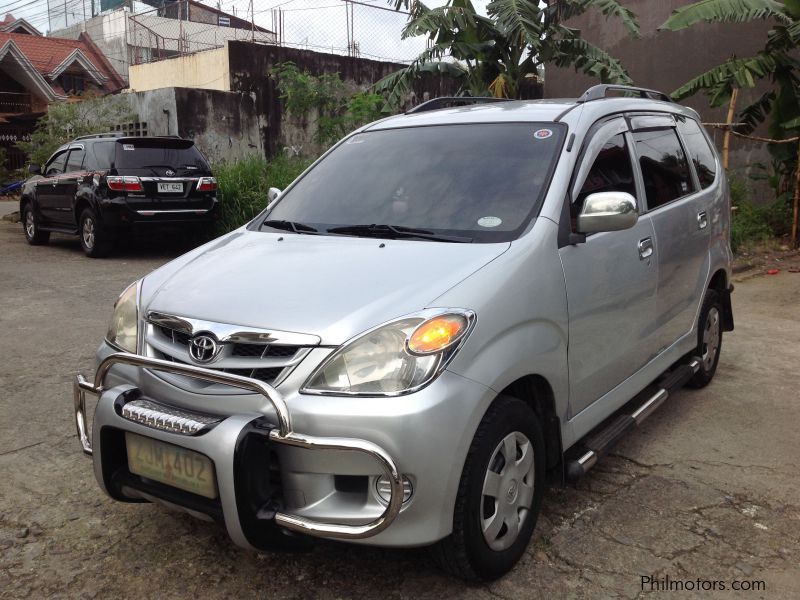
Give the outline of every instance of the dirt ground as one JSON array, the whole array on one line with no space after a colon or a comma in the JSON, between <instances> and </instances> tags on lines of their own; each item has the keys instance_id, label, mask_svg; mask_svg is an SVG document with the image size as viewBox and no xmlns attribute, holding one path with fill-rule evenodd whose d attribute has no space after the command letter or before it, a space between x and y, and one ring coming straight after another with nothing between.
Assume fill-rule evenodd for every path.
<instances>
[{"instance_id":1,"label":"dirt ground","mask_svg":"<svg viewBox=\"0 0 800 600\"><path fill-rule=\"evenodd\" d=\"M630 435L577 486L548 491L535 538L522 562L506 577L489 585L466 585L435 571L424 550L390 551L322 542L309 554L259 554L234 548L219 527L152 505L123 505L104 497L94 481L90 462L80 453L71 415L71 379L77 371L92 372L94 350L104 334L114 297L130 282L182 252L181 247L147 244L104 261L84 258L75 239L55 237L48 247L28 247L19 225L0 221L0 452L0 598L122 598L251 597L288 598L483 598L730 597L733 585L750 590L732 593L741 598L800 598L800 448L798 430L800 419L800 275L787 272L788 266L800 267L798 255L783 259L780 273L772 277L744 271L734 294L736 331L726 335L716 381L705 390L678 392L639 429ZM683 586L684 593L656 592L670 582Z\"/></svg>"}]
</instances>

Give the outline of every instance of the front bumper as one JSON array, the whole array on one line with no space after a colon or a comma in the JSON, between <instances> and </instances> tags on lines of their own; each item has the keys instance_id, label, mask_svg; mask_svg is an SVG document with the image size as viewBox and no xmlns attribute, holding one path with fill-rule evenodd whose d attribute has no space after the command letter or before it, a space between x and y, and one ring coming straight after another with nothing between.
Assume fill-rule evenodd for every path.
<instances>
[{"instance_id":1,"label":"front bumper","mask_svg":"<svg viewBox=\"0 0 800 600\"><path fill-rule=\"evenodd\" d=\"M268 542L279 536L274 529L320 537L350 540L369 538L386 529L400 513L403 497L402 477L395 461L383 448L369 441L345 437L328 437L304 435L293 430L291 416L282 395L269 385L257 380L203 368L125 353L116 353L102 359L92 383L78 376L74 384L74 415L79 439L84 452L93 456L95 472L99 481L109 495L121 500L153 498L222 520L233 540L241 546L260 548L271 546ZM247 441L260 439L262 444L273 444L313 450L323 450L361 454L376 462L389 484L389 496L384 510L378 517L365 524L349 524L324 522L285 512L270 502L268 491L261 494L262 506L250 506L253 494L245 491L248 476L237 470L236 463ZM263 396L275 412L273 420L258 413L230 415L195 434L176 433L181 427L181 419L164 414L138 423L122 416L125 403L141 398L140 390L131 385L120 385L111 389L103 387L113 365L126 365L152 371L168 372L201 380L230 386ZM177 497L168 489L126 477L120 436L125 430L201 453L210 458L216 467L219 503L204 503L190 494ZM86 406L86 392L99 395L92 437L98 448L93 448L88 432Z\"/></svg>"}]
</instances>

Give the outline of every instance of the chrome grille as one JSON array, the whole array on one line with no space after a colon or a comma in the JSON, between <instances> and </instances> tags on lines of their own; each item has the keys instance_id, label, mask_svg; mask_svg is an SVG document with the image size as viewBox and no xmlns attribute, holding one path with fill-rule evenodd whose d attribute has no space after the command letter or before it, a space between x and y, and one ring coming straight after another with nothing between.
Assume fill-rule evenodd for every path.
<instances>
[{"instance_id":1,"label":"chrome grille","mask_svg":"<svg viewBox=\"0 0 800 600\"><path fill-rule=\"evenodd\" d=\"M189 345L193 336L199 333L210 334L218 340L220 350L215 358L202 366L242 376L254 378L272 385L278 385L318 342L318 338L301 334L286 334L261 331L243 331L231 325L194 321L185 318L160 315L153 317L151 313L145 336L148 354L153 357L184 364L199 364L190 356ZM308 344L284 343L295 340L313 342Z\"/></svg>"}]
</instances>

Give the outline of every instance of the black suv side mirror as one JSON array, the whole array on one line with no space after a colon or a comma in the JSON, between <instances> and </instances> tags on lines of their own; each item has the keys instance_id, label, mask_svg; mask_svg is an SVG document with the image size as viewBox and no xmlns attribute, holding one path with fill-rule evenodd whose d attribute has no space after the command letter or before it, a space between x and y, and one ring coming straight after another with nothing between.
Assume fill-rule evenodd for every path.
<instances>
[{"instance_id":1,"label":"black suv side mirror","mask_svg":"<svg viewBox=\"0 0 800 600\"><path fill-rule=\"evenodd\" d=\"M41 172L41 166L38 164L31 163L28 167L28 172L31 174L40 174Z\"/></svg>"}]
</instances>

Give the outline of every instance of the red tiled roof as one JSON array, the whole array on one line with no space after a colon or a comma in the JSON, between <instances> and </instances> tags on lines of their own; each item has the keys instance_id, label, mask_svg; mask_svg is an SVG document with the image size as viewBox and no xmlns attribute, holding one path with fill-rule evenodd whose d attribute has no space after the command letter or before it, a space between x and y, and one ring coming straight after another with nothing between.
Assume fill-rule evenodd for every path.
<instances>
[{"instance_id":1,"label":"red tiled roof","mask_svg":"<svg viewBox=\"0 0 800 600\"><path fill-rule=\"evenodd\" d=\"M42 76L46 77L78 48L94 66L98 72L103 74L107 78L103 86L105 92L113 92L125 86L123 81L97 47L91 40L86 38L75 40L60 38L42 37L16 33L0 32L0 47L4 46L11 39L19 49Z\"/></svg>"}]
</instances>

